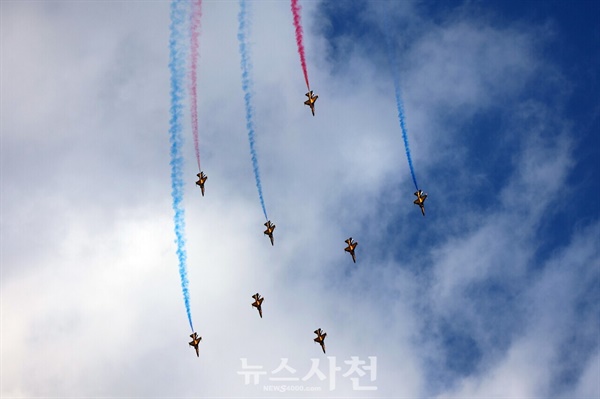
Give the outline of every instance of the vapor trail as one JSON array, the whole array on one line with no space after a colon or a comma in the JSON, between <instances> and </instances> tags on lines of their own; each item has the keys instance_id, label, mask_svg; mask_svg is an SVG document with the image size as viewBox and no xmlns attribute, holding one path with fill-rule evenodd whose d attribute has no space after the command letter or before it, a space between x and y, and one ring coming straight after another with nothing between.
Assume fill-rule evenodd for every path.
<instances>
[{"instance_id":1,"label":"vapor trail","mask_svg":"<svg viewBox=\"0 0 600 399\"><path fill-rule=\"evenodd\" d=\"M169 66L170 73L171 97L169 137L170 144L172 192L174 215L174 220L177 248L176 252L179 262L179 271L181 279L181 283L187 315L191 329L194 331L190 309L186 260L187 256L185 245L185 214L183 206L183 181L182 176L183 158L181 148L183 143L182 134L182 83L184 79L184 65L185 55L181 48L182 34L181 30L184 21L185 11L184 7L186 3L179 0L175 0L171 2L170 13Z\"/></svg>"},{"instance_id":2,"label":"vapor trail","mask_svg":"<svg viewBox=\"0 0 600 399\"><path fill-rule=\"evenodd\" d=\"M398 72L396 70L396 62L389 32L391 32L389 19L384 16L384 24L386 33L386 39L388 54L388 58L393 79L394 82L395 96L399 120L407 158L413 182L417 191L419 188L417 182L412 160L408 139L405 121L404 107L401 95L400 81Z\"/></svg>"},{"instance_id":3,"label":"vapor trail","mask_svg":"<svg viewBox=\"0 0 600 399\"><path fill-rule=\"evenodd\" d=\"M191 116L192 130L193 134L196 158L199 171L201 171L200 153L199 146L198 122L197 99L197 66L199 43L199 33L200 21L202 14L201 8L202 4L202 0L196 0L192 3L191 24L191 52L190 56L191 60L190 71L190 80Z\"/></svg>"},{"instance_id":4,"label":"vapor trail","mask_svg":"<svg viewBox=\"0 0 600 399\"><path fill-rule=\"evenodd\" d=\"M242 81L242 86L244 93L244 98L246 114L246 125L247 129L253 168L260 201L265 218L268 219L263 197L261 181L258 166L257 155L255 147L254 114L254 110L252 104L252 81L250 75L252 65L249 56L249 50L247 42L247 38L249 30L248 15L248 6L246 0L240 0L240 11L238 15L239 25L238 33L239 49L241 57Z\"/></svg>"},{"instance_id":5,"label":"vapor trail","mask_svg":"<svg viewBox=\"0 0 600 399\"><path fill-rule=\"evenodd\" d=\"M293 15L293 20L295 29L296 40L302 68L304 75L305 80L308 90L310 90L310 88L305 57L305 54L303 42L303 31L301 23L301 18L300 14L301 8L297 0L291 0L291 7Z\"/></svg>"}]
</instances>

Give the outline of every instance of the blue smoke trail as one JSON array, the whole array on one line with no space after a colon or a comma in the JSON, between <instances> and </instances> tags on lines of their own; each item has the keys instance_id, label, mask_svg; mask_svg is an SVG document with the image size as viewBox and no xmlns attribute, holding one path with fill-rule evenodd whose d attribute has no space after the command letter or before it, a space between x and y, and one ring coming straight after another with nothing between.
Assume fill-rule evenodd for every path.
<instances>
[{"instance_id":1,"label":"blue smoke trail","mask_svg":"<svg viewBox=\"0 0 600 399\"><path fill-rule=\"evenodd\" d=\"M400 85L397 77L394 73L394 79L395 95L398 112L398 116L400 123L405 149L406 154L412 178L414 184L416 189L419 190L414 170L407 136L407 132L405 124L405 120L403 103L401 97Z\"/></svg>"},{"instance_id":2,"label":"blue smoke trail","mask_svg":"<svg viewBox=\"0 0 600 399\"><path fill-rule=\"evenodd\" d=\"M181 148L183 143L182 133L182 89L184 78L185 55L180 47L182 39L182 26L185 18L185 11L183 7L187 3L177 0L171 2L170 16L171 20L169 46L169 62L171 91L170 92L171 98L169 138L170 144L172 192L174 215L174 220L177 248L176 252L179 262L179 271L181 279L181 283L187 315L191 329L194 331L190 309L186 260L187 256L185 245L185 214L183 206L183 181L182 177L183 157Z\"/></svg>"},{"instance_id":3,"label":"blue smoke trail","mask_svg":"<svg viewBox=\"0 0 600 399\"><path fill-rule=\"evenodd\" d=\"M238 15L239 25L238 33L239 47L241 58L242 80L242 87L244 92L244 96L246 113L246 126L248 131L248 135L253 168L254 173L259 196L264 215L267 221L268 219L264 202L255 146L254 117L254 110L252 104L252 82L250 78L250 71L252 67L249 57L249 51L247 43L247 38L249 27L247 18L248 8L247 4L245 0L240 0L240 11Z\"/></svg>"},{"instance_id":4,"label":"blue smoke trail","mask_svg":"<svg viewBox=\"0 0 600 399\"><path fill-rule=\"evenodd\" d=\"M396 103L397 107L399 120L407 158L413 182L417 190L419 190L412 161L405 122L404 108L401 95L400 83L398 74L395 70L396 66L395 58L390 36L391 33L389 17L384 16L384 24L386 32L386 41L388 53L388 58L394 83Z\"/></svg>"}]
</instances>

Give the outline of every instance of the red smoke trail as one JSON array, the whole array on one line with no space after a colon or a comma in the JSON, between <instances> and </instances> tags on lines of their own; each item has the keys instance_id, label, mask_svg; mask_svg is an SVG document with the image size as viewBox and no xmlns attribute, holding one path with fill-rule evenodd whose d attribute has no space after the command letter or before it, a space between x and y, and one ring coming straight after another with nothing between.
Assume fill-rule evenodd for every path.
<instances>
[{"instance_id":1,"label":"red smoke trail","mask_svg":"<svg viewBox=\"0 0 600 399\"><path fill-rule=\"evenodd\" d=\"M296 39L302 67L306 83L308 90L310 90L304 50L303 39L303 30L302 30L300 13L301 9L299 3L298 5L298 0L291 0L291 7L293 14L293 18L295 29Z\"/></svg>"},{"instance_id":2,"label":"red smoke trail","mask_svg":"<svg viewBox=\"0 0 600 399\"><path fill-rule=\"evenodd\" d=\"M198 167L201 172L199 145L198 126L197 97L197 64L199 49L199 30L201 15L201 8L202 0L195 0L192 5L191 24L191 64L190 73L191 81L190 85L191 105L191 119L193 136Z\"/></svg>"}]
</instances>

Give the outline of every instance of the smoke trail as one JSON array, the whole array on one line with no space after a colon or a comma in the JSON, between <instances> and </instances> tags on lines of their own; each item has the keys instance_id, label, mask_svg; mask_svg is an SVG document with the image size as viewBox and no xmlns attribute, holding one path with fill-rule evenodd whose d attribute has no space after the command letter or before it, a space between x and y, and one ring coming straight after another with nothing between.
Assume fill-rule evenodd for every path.
<instances>
[{"instance_id":1,"label":"smoke trail","mask_svg":"<svg viewBox=\"0 0 600 399\"><path fill-rule=\"evenodd\" d=\"M300 14L301 8L297 0L291 0L291 7L293 15L293 19L295 28L296 39L297 45L305 80L308 90L310 90L309 82L306 63L305 56L303 41L303 30L301 24L301 18Z\"/></svg>"},{"instance_id":2,"label":"smoke trail","mask_svg":"<svg viewBox=\"0 0 600 399\"><path fill-rule=\"evenodd\" d=\"M171 97L169 137L170 144L172 192L174 215L174 220L177 248L176 252L179 262L179 271L181 279L181 283L187 315L191 329L194 331L191 317L186 263L187 257L185 245L185 226L183 202L183 181L182 176L183 158L181 149L183 142L181 133L182 129L181 119L182 115L182 83L184 79L184 55L180 46L182 34L181 27L184 21L185 12L183 8L185 2L178 0L174 0L171 4L170 16L171 20L169 44L169 64L171 89L170 93Z\"/></svg>"},{"instance_id":3,"label":"smoke trail","mask_svg":"<svg viewBox=\"0 0 600 399\"><path fill-rule=\"evenodd\" d=\"M259 196L264 215L267 221L268 219L264 202L255 146L254 117L254 110L252 104L252 82L250 78L250 74L252 66L249 57L249 51L247 41L247 37L249 29L247 13L248 13L248 7L245 0L240 0L240 11L238 15L239 24L238 35L239 47L241 58L242 80L242 86L244 93L244 97L246 113L246 126L248 131L248 135L253 168L254 173Z\"/></svg>"},{"instance_id":4,"label":"smoke trail","mask_svg":"<svg viewBox=\"0 0 600 399\"><path fill-rule=\"evenodd\" d=\"M397 107L399 120L407 158L413 182L417 190L419 190L414 169L407 135L407 131L405 123L405 119L404 108L401 96L401 91L399 77L395 69L396 65L395 58L390 36L391 32L389 19L386 15L384 18L384 24L386 33L386 39L388 54L388 58L394 83L396 103Z\"/></svg>"},{"instance_id":5,"label":"smoke trail","mask_svg":"<svg viewBox=\"0 0 600 399\"><path fill-rule=\"evenodd\" d=\"M201 10L202 0L195 0L192 5L191 24L191 53L190 80L191 116L192 130L193 134L196 158L199 171L201 171L199 144L198 125L197 98L197 66L199 43L199 29L201 16L202 14Z\"/></svg>"},{"instance_id":6,"label":"smoke trail","mask_svg":"<svg viewBox=\"0 0 600 399\"><path fill-rule=\"evenodd\" d=\"M403 103L401 97L400 85L399 84L398 77L394 74L394 82L396 102L397 107L398 111L398 116L402 133L402 135L405 147L405 150L409 166L413 182L417 190L419 189L416 178L412 161L405 123L405 119Z\"/></svg>"}]
</instances>

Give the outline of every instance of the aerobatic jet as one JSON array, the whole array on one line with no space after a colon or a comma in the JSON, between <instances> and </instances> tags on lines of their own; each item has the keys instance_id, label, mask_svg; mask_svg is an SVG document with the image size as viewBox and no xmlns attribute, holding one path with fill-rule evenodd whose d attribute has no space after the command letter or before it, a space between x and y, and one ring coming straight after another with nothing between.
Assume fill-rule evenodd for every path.
<instances>
[{"instance_id":1,"label":"aerobatic jet","mask_svg":"<svg viewBox=\"0 0 600 399\"><path fill-rule=\"evenodd\" d=\"M276 226L269 221L268 221L264 224L267 228L264 232L265 235L268 235L273 246L274 244L273 232Z\"/></svg>"},{"instance_id":2,"label":"aerobatic jet","mask_svg":"<svg viewBox=\"0 0 600 399\"><path fill-rule=\"evenodd\" d=\"M358 243L354 241L353 240L351 236L349 239L345 240L345 241L348 245L345 249L345 251L350 253L352 257L354 263L356 263L355 258L355 248L357 247Z\"/></svg>"},{"instance_id":3,"label":"aerobatic jet","mask_svg":"<svg viewBox=\"0 0 600 399\"><path fill-rule=\"evenodd\" d=\"M202 339L202 337L199 337L195 331L194 333L189 336L193 339L191 340L193 341L189 342L189 345L194 347L196 351L197 356L199 357L199 350L198 346L200 342Z\"/></svg>"},{"instance_id":4,"label":"aerobatic jet","mask_svg":"<svg viewBox=\"0 0 600 399\"><path fill-rule=\"evenodd\" d=\"M327 335L328 334L324 332L320 329L322 328L319 328L313 332L318 335L316 336L318 337L314 338L314 342L316 342L320 344L324 353L326 353L325 347L324 340Z\"/></svg>"},{"instance_id":5,"label":"aerobatic jet","mask_svg":"<svg viewBox=\"0 0 600 399\"><path fill-rule=\"evenodd\" d=\"M315 114L314 105L317 99L318 99L318 95L314 95L312 90L309 91L309 92L305 94L308 98L304 103L304 104L309 106L312 112L313 117Z\"/></svg>"},{"instance_id":6,"label":"aerobatic jet","mask_svg":"<svg viewBox=\"0 0 600 399\"><path fill-rule=\"evenodd\" d=\"M207 177L202 170L201 172L197 174L197 176L199 179L196 183L196 185L200 186L201 190L202 196L204 196L205 189L204 185L207 179Z\"/></svg>"},{"instance_id":7,"label":"aerobatic jet","mask_svg":"<svg viewBox=\"0 0 600 399\"><path fill-rule=\"evenodd\" d=\"M424 203L427 197L427 193L425 193L421 190L419 189L413 194L418 197L416 198L418 199L414 200L414 204L420 206L421 211L423 215L424 216L425 216L425 212Z\"/></svg>"},{"instance_id":8,"label":"aerobatic jet","mask_svg":"<svg viewBox=\"0 0 600 399\"><path fill-rule=\"evenodd\" d=\"M261 306L264 299L265 298L261 297L259 293L257 293L251 297L255 299L255 300L252 304L252 306L257 308L260 316L262 319L262 310Z\"/></svg>"}]
</instances>

